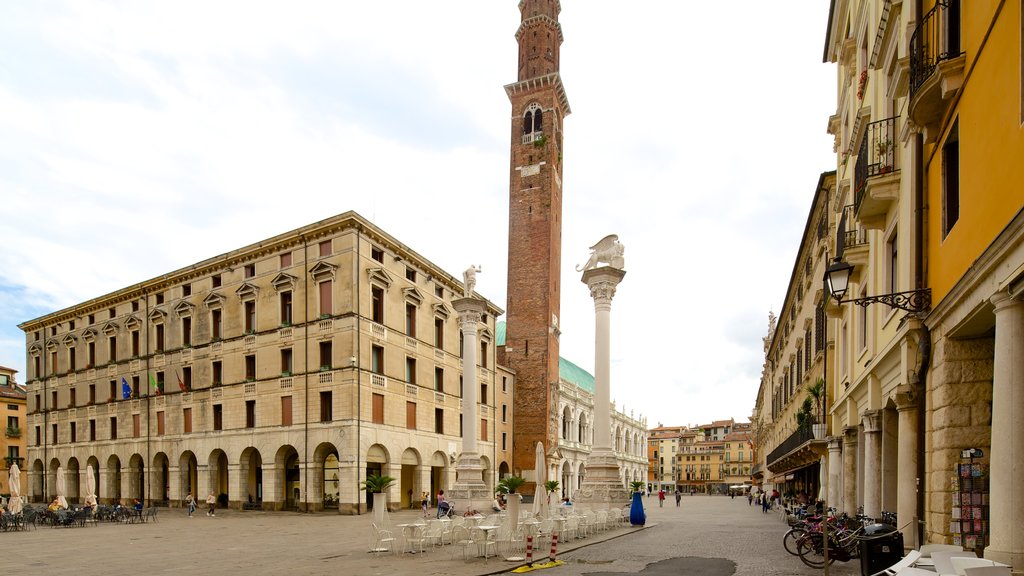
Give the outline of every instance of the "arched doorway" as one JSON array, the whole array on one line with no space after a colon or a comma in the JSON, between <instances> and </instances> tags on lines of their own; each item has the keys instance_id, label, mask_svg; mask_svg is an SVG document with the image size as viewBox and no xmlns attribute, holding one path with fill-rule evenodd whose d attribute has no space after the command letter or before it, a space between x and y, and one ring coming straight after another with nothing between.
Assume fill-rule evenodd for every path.
<instances>
[{"instance_id":1,"label":"arched doorway","mask_svg":"<svg viewBox=\"0 0 1024 576\"><path fill-rule=\"evenodd\" d=\"M111 455L107 461L106 470L107 482L106 486L107 504L121 503L122 495L121 489L122 481L121 472L122 474L120 459L115 455Z\"/></svg>"},{"instance_id":2,"label":"arched doorway","mask_svg":"<svg viewBox=\"0 0 1024 576\"><path fill-rule=\"evenodd\" d=\"M50 460L47 476L46 486L49 493L45 495L45 501L48 502L52 500L56 495L57 481L58 471L61 466L61 462L55 458Z\"/></svg>"},{"instance_id":3,"label":"arched doorway","mask_svg":"<svg viewBox=\"0 0 1024 576\"><path fill-rule=\"evenodd\" d=\"M217 498L219 505L226 506L230 500L229 484L228 461L226 453L223 450L217 449L211 453L209 461L210 471L210 490L214 493Z\"/></svg>"},{"instance_id":4,"label":"arched doorway","mask_svg":"<svg viewBox=\"0 0 1024 576\"><path fill-rule=\"evenodd\" d=\"M580 463L578 467L576 485L577 489L582 486L585 478L585 464ZM572 495L570 492L569 496L571 497Z\"/></svg>"},{"instance_id":5,"label":"arched doorway","mask_svg":"<svg viewBox=\"0 0 1024 576\"><path fill-rule=\"evenodd\" d=\"M308 493L305 499L307 509L318 510L340 510L340 479L341 471L337 448L331 443L322 443L316 447L313 453L313 465L307 468L308 478Z\"/></svg>"},{"instance_id":6,"label":"arched doorway","mask_svg":"<svg viewBox=\"0 0 1024 576\"><path fill-rule=\"evenodd\" d=\"M436 498L439 490L447 488L445 484L449 462L448 456L442 452L438 451L433 454L431 458L430 491L431 502L436 504Z\"/></svg>"},{"instance_id":7,"label":"arched doorway","mask_svg":"<svg viewBox=\"0 0 1024 576\"><path fill-rule=\"evenodd\" d=\"M418 496L416 474L421 462L419 453L414 448L407 448L402 455L400 479L400 496L402 508L413 508L413 499Z\"/></svg>"},{"instance_id":8,"label":"arched doorway","mask_svg":"<svg viewBox=\"0 0 1024 576\"><path fill-rule=\"evenodd\" d=\"M97 498L97 502L99 502L103 492L100 482L100 468L98 459L94 456L88 458L86 466L87 474L90 466L93 474L93 485L95 488L95 495ZM86 486L88 486L87 481L86 482Z\"/></svg>"},{"instance_id":9,"label":"arched doorway","mask_svg":"<svg viewBox=\"0 0 1024 576\"><path fill-rule=\"evenodd\" d=\"M66 472L66 500L71 504L77 504L81 503L81 471L77 458L71 457L68 462Z\"/></svg>"},{"instance_id":10,"label":"arched doorway","mask_svg":"<svg viewBox=\"0 0 1024 576\"><path fill-rule=\"evenodd\" d=\"M382 475L388 460L388 455L386 450L381 444L374 444L367 450L366 460L365 477L367 478L373 475ZM364 491L367 510L372 510L372 493Z\"/></svg>"},{"instance_id":11,"label":"arched doorway","mask_svg":"<svg viewBox=\"0 0 1024 576\"><path fill-rule=\"evenodd\" d=\"M499 480L509 475L510 471L509 465L506 461L502 461L498 467L498 478Z\"/></svg>"},{"instance_id":12,"label":"arched doorway","mask_svg":"<svg viewBox=\"0 0 1024 576\"><path fill-rule=\"evenodd\" d=\"M238 495L244 498L246 502L262 502L264 498L264 490L262 460L262 456L258 450L252 447L249 447L242 451L239 464L240 468L239 472L244 480L244 494Z\"/></svg>"},{"instance_id":13,"label":"arched doorway","mask_svg":"<svg viewBox=\"0 0 1024 576\"><path fill-rule=\"evenodd\" d=\"M490 493L494 492L495 487L493 483L493 468L489 459L485 456L481 455L480 460L482 471L483 482Z\"/></svg>"},{"instance_id":14,"label":"arched doorway","mask_svg":"<svg viewBox=\"0 0 1024 576\"><path fill-rule=\"evenodd\" d=\"M181 494L185 495L190 494L199 502L203 502L207 494L200 494L198 484L198 466L197 459L194 453L190 451L185 451L179 458L179 475Z\"/></svg>"},{"instance_id":15,"label":"arched doorway","mask_svg":"<svg viewBox=\"0 0 1024 576\"><path fill-rule=\"evenodd\" d=\"M44 487L45 474L43 462L40 460L35 460L32 466L32 483L30 489L31 500L35 502L45 502Z\"/></svg>"},{"instance_id":16,"label":"arched doorway","mask_svg":"<svg viewBox=\"0 0 1024 576\"><path fill-rule=\"evenodd\" d=\"M145 504L146 501L145 476L145 464L142 456L136 453L132 455L129 461L129 498L138 499Z\"/></svg>"},{"instance_id":17,"label":"arched doorway","mask_svg":"<svg viewBox=\"0 0 1024 576\"><path fill-rule=\"evenodd\" d=\"M154 484L150 487L154 502L162 506L169 506L170 496L169 462L166 453L160 452L154 457L153 466L153 473L151 473L151 480Z\"/></svg>"},{"instance_id":18,"label":"arched doorway","mask_svg":"<svg viewBox=\"0 0 1024 576\"><path fill-rule=\"evenodd\" d=\"M275 457L276 478L279 483L279 495L278 500L283 503L283 509L290 510L300 510L303 500L303 495L301 466L297 450L288 444L280 448Z\"/></svg>"}]
</instances>

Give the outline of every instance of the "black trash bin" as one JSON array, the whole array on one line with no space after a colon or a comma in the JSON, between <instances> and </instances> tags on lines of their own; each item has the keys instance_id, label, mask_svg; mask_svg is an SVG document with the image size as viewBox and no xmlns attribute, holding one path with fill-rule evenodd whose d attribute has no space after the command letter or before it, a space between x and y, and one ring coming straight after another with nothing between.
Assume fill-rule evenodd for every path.
<instances>
[{"instance_id":1,"label":"black trash bin","mask_svg":"<svg viewBox=\"0 0 1024 576\"><path fill-rule=\"evenodd\" d=\"M892 525L877 523L866 526L861 541L860 551L861 571L862 576L869 576L885 569L900 561L903 557L903 535Z\"/></svg>"}]
</instances>

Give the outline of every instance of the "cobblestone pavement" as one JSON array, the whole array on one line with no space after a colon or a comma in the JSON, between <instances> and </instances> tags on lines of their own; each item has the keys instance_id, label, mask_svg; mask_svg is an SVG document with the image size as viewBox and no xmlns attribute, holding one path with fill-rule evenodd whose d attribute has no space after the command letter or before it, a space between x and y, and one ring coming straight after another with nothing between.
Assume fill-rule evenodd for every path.
<instances>
[{"instance_id":1,"label":"cobblestone pavement","mask_svg":"<svg viewBox=\"0 0 1024 576\"><path fill-rule=\"evenodd\" d=\"M181 508L160 510L158 523L127 525L102 524L83 528L43 528L33 531L0 534L4 549L4 567L9 573L58 575L131 574L150 576L165 574L334 575L430 576L435 575L475 576L505 572L518 565L493 558L464 561L447 546L420 554L369 554L371 516L225 511L210 519L200 511L190 519ZM808 568L783 550L780 538L787 528L776 513L765 515L739 498L696 496L683 498L681 508L668 501L666 508L648 507L648 524L644 529L622 528L560 545L559 556L567 564L538 572L557 576L599 573L656 575L663 574L690 574L704 576L736 575L810 575L822 572ZM834 565L832 575L845 576L860 574L858 562ZM417 510L391 513L392 524L414 521L422 516ZM539 547L546 553L548 544Z\"/></svg>"}]
</instances>

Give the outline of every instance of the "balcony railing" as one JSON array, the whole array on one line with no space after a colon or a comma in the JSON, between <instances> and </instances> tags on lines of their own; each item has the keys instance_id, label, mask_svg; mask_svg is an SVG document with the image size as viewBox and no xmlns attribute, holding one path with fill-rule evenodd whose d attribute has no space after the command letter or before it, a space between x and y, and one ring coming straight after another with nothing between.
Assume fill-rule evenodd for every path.
<instances>
[{"instance_id":1,"label":"balcony railing","mask_svg":"<svg viewBox=\"0 0 1024 576\"><path fill-rule=\"evenodd\" d=\"M6 429L6 438L20 438L22 433L20 427L8 426Z\"/></svg>"},{"instance_id":2,"label":"balcony railing","mask_svg":"<svg viewBox=\"0 0 1024 576\"><path fill-rule=\"evenodd\" d=\"M769 454L766 460L769 467L778 460L802 445L814 439L814 437L811 429L799 429L792 434L772 451Z\"/></svg>"},{"instance_id":3,"label":"balcony railing","mask_svg":"<svg viewBox=\"0 0 1024 576\"><path fill-rule=\"evenodd\" d=\"M858 154L857 161L854 168L855 196L854 209L859 212L867 187L867 180L872 177L881 176L891 173L898 169L896 152L895 147L898 116L888 118L867 124Z\"/></svg>"},{"instance_id":4,"label":"balcony railing","mask_svg":"<svg viewBox=\"0 0 1024 576\"><path fill-rule=\"evenodd\" d=\"M960 0L937 0L935 6L925 14L911 38L910 45L910 94L912 98L928 78L934 73L937 66L941 61L956 58L961 54L960 37Z\"/></svg>"},{"instance_id":5,"label":"balcony railing","mask_svg":"<svg viewBox=\"0 0 1024 576\"><path fill-rule=\"evenodd\" d=\"M867 231L857 224L855 206L853 205L846 205L843 209L845 217L845 221L847 229L844 232L844 247L849 248L867 244Z\"/></svg>"}]
</instances>

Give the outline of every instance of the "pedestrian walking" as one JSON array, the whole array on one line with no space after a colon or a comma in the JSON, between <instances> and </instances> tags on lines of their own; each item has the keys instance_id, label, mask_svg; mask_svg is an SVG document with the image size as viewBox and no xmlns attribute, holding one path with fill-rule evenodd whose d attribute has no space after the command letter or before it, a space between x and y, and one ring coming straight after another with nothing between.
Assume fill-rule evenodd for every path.
<instances>
[{"instance_id":1,"label":"pedestrian walking","mask_svg":"<svg viewBox=\"0 0 1024 576\"><path fill-rule=\"evenodd\" d=\"M681 500L681 495L682 495L681 491L677 488L675 492L675 498L676 506L680 508Z\"/></svg>"},{"instance_id":2,"label":"pedestrian walking","mask_svg":"<svg viewBox=\"0 0 1024 576\"><path fill-rule=\"evenodd\" d=\"M206 499L206 503L208 506L207 517L215 517L216 495L211 491Z\"/></svg>"},{"instance_id":3,"label":"pedestrian walking","mask_svg":"<svg viewBox=\"0 0 1024 576\"><path fill-rule=\"evenodd\" d=\"M423 515L424 519L428 517L429 497L427 492L423 491L421 495L421 503Z\"/></svg>"},{"instance_id":4,"label":"pedestrian walking","mask_svg":"<svg viewBox=\"0 0 1024 576\"><path fill-rule=\"evenodd\" d=\"M665 498L665 493L664 489L660 489L658 493L659 507L663 507Z\"/></svg>"},{"instance_id":5,"label":"pedestrian walking","mask_svg":"<svg viewBox=\"0 0 1024 576\"><path fill-rule=\"evenodd\" d=\"M185 499L185 505L186 503L188 517L191 518L196 508L196 502L193 496L190 491L187 495Z\"/></svg>"}]
</instances>

